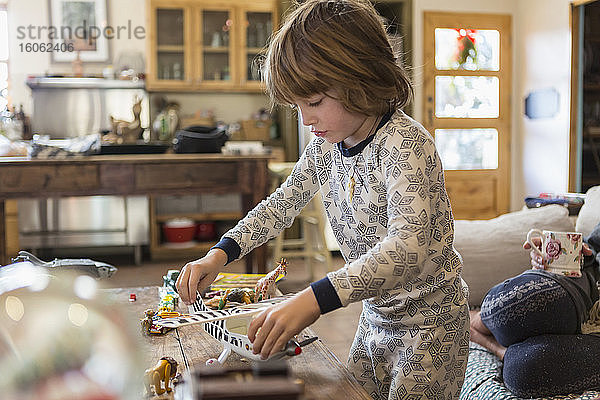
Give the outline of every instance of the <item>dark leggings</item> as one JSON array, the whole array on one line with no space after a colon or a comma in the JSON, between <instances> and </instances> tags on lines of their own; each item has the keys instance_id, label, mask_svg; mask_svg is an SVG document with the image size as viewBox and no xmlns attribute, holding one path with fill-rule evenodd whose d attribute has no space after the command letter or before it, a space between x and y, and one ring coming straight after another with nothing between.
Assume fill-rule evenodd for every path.
<instances>
[{"instance_id":1,"label":"dark leggings","mask_svg":"<svg viewBox=\"0 0 600 400\"><path fill-rule=\"evenodd\" d=\"M506 387L514 394L520 397L527 398L576 393L600 388L600 337L580 334L580 328L574 303L568 292L552 279L542 275L522 274L497 285L489 291L482 303L481 318L498 342L507 348L504 358L503 377Z\"/></svg>"},{"instance_id":2,"label":"dark leggings","mask_svg":"<svg viewBox=\"0 0 600 400\"><path fill-rule=\"evenodd\" d=\"M494 286L486 295L482 303L481 314L482 321L501 345L508 347L513 344L521 342L528 338L544 334L576 334L580 332L579 324L576 307L569 293L559 284L548 276L524 273Z\"/></svg>"}]
</instances>

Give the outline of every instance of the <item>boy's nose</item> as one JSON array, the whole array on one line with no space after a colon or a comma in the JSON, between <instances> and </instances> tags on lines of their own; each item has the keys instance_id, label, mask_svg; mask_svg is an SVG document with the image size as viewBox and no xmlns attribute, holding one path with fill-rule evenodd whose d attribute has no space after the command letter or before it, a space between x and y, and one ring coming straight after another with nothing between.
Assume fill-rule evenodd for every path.
<instances>
[{"instance_id":1,"label":"boy's nose","mask_svg":"<svg viewBox=\"0 0 600 400\"><path fill-rule=\"evenodd\" d=\"M300 113L303 125L306 126L314 125L316 122L314 117L306 113L305 111L301 110L301 112Z\"/></svg>"}]
</instances>

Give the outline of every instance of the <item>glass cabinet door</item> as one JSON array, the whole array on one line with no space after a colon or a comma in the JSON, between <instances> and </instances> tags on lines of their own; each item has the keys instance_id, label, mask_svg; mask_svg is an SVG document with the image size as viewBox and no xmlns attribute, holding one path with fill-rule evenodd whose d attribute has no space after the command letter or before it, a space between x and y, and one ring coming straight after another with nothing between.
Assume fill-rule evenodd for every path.
<instances>
[{"instance_id":1,"label":"glass cabinet door","mask_svg":"<svg viewBox=\"0 0 600 400\"><path fill-rule=\"evenodd\" d=\"M201 12L202 30L202 70L201 75L204 82L208 81L221 82L231 82L231 66L233 34L232 34L234 27L231 10L204 10Z\"/></svg>"},{"instance_id":2,"label":"glass cabinet door","mask_svg":"<svg viewBox=\"0 0 600 400\"><path fill-rule=\"evenodd\" d=\"M260 77L258 68L257 57L265 48L272 33L273 29L273 13L266 11L262 12L256 11L247 11L245 14L246 27L245 32L245 71L244 73L246 81L260 81Z\"/></svg>"},{"instance_id":3,"label":"glass cabinet door","mask_svg":"<svg viewBox=\"0 0 600 400\"><path fill-rule=\"evenodd\" d=\"M156 77L159 80L174 81L185 81L188 73L185 69L185 10L180 8L157 8L156 13L157 40L156 53Z\"/></svg>"}]
</instances>

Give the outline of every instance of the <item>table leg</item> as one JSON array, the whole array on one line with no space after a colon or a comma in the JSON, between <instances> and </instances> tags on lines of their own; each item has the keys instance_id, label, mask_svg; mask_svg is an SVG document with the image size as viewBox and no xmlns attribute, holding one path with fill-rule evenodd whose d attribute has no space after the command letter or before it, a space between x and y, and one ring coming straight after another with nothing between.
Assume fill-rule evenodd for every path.
<instances>
[{"instance_id":1,"label":"table leg","mask_svg":"<svg viewBox=\"0 0 600 400\"><path fill-rule=\"evenodd\" d=\"M0 199L0 265L5 265L9 263L7 259L6 248L6 230L5 225L6 221L5 210L5 200Z\"/></svg>"}]
</instances>

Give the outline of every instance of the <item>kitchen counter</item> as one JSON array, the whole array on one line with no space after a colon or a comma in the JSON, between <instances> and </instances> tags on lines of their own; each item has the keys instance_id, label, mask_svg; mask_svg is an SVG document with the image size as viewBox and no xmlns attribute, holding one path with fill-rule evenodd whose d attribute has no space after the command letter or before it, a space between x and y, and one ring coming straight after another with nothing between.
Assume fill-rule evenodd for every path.
<instances>
[{"instance_id":1,"label":"kitchen counter","mask_svg":"<svg viewBox=\"0 0 600 400\"><path fill-rule=\"evenodd\" d=\"M5 238L5 200L16 198L43 198L69 196L114 195L178 195L207 193L220 194L236 192L242 195L242 213L244 214L265 198L269 189L268 164L269 156L233 156L218 154L153 154L151 155L114 155L83 157L63 159L32 159L12 157L0 158L0 238ZM266 268L266 247L262 246L251 253L247 260L247 271L264 272ZM0 240L0 264L7 264L6 241Z\"/></svg>"}]
</instances>

